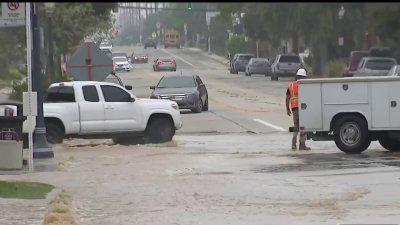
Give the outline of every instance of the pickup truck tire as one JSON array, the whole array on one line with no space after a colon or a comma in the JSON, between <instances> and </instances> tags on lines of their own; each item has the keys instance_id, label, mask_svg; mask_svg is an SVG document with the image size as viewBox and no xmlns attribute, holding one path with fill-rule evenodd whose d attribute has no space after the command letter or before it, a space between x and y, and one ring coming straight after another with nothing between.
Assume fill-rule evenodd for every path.
<instances>
[{"instance_id":1,"label":"pickup truck tire","mask_svg":"<svg viewBox=\"0 0 400 225\"><path fill-rule=\"evenodd\" d=\"M52 123L47 123L46 126L46 137L48 142L52 144L61 144L63 141L64 137L64 133L62 129L59 125Z\"/></svg>"},{"instance_id":2,"label":"pickup truck tire","mask_svg":"<svg viewBox=\"0 0 400 225\"><path fill-rule=\"evenodd\" d=\"M358 116L354 115L345 115L336 121L335 126L333 131L334 135L334 140L337 147L342 151L348 154L358 154L362 152L368 148L371 142L371 139L369 133L367 124L364 119Z\"/></svg>"},{"instance_id":3,"label":"pickup truck tire","mask_svg":"<svg viewBox=\"0 0 400 225\"><path fill-rule=\"evenodd\" d=\"M127 146L128 145L134 145L141 144L145 144L145 140L141 137L129 137L122 136L124 137L116 137L112 138L114 144L118 144Z\"/></svg>"},{"instance_id":4,"label":"pickup truck tire","mask_svg":"<svg viewBox=\"0 0 400 225\"><path fill-rule=\"evenodd\" d=\"M396 140L397 139L390 138L386 136L382 136L378 139L379 141L379 142L382 146L384 148L387 150L394 152L400 152L400 141Z\"/></svg>"},{"instance_id":5,"label":"pickup truck tire","mask_svg":"<svg viewBox=\"0 0 400 225\"><path fill-rule=\"evenodd\" d=\"M175 133L175 128L171 121L166 118L159 117L151 120L146 129L146 133L148 138L151 143L161 143L171 141L173 136Z\"/></svg>"}]
</instances>

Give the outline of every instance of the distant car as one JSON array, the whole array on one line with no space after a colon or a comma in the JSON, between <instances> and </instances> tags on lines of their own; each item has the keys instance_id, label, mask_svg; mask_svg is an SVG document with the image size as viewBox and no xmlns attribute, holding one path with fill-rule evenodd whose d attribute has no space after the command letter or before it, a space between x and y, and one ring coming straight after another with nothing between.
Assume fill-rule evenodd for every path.
<instances>
[{"instance_id":1,"label":"distant car","mask_svg":"<svg viewBox=\"0 0 400 225\"><path fill-rule=\"evenodd\" d=\"M123 56L118 56L120 57L113 57L114 69L116 71L123 71L130 72L130 71L132 68L131 64L129 63L127 58Z\"/></svg>"},{"instance_id":2,"label":"distant car","mask_svg":"<svg viewBox=\"0 0 400 225\"><path fill-rule=\"evenodd\" d=\"M157 47L157 40L154 38L147 38L144 45L145 50L147 47L153 47L155 50Z\"/></svg>"},{"instance_id":3,"label":"distant car","mask_svg":"<svg viewBox=\"0 0 400 225\"><path fill-rule=\"evenodd\" d=\"M176 61L169 57L160 57L154 61L153 68L154 71L159 71L163 70L172 71L176 71L177 65L176 66Z\"/></svg>"},{"instance_id":4,"label":"distant car","mask_svg":"<svg viewBox=\"0 0 400 225\"><path fill-rule=\"evenodd\" d=\"M105 53L105 54L111 58L114 57L112 55L112 51L110 49L106 48L101 50L101 51Z\"/></svg>"},{"instance_id":5,"label":"distant car","mask_svg":"<svg viewBox=\"0 0 400 225\"><path fill-rule=\"evenodd\" d=\"M131 58L131 62L134 63L148 63L148 55L146 54L142 54L144 55L132 55Z\"/></svg>"},{"instance_id":6,"label":"distant car","mask_svg":"<svg viewBox=\"0 0 400 225\"><path fill-rule=\"evenodd\" d=\"M237 74L239 73L237 72L245 72L246 67L251 58L255 57L254 54L236 54L232 60L231 62L231 66L230 73Z\"/></svg>"},{"instance_id":7,"label":"distant car","mask_svg":"<svg viewBox=\"0 0 400 225\"><path fill-rule=\"evenodd\" d=\"M102 50L107 49L111 51L112 51L112 44L108 42L102 42L99 47L101 51Z\"/></svg>"},{"instance_id":8,"label":"distant car","mask_svg":"<svg viewBox=\"0 0 400 225\"><path fill-rule=\"evenodd\" d=\"M386 76L391 68L396 65L397 65L397 62L395 58L387 57L363 57L358 67L354 74L355 77L374 76Z\"/></svg>"},{"instance_id":9,"label":"distant car","mask_svg":"<svg viewBox=\"0 0 400 225\"><path fill-rule=\"evenodd\" d=\"M166 99L171 100L177 102L180 109L189 109L194 112L199 113L203 111L208 111L208 94L207 89L205 85L199 76L194 74L178 74L174 73L162 77L156 86L151 86L150 89L154 90L151 94L150 98L155 99Z\"/></svg>"},{"instance_id":10,"label":"distant car","mask_svg":"<svg viewBox=\"0 0 400 225\"><path fill-rule=\"evenodd\" d=\"M132 90L132 86L130 85L124 85L121 79L116 75L111 73L111 74L108 75L104 81L105 82L107 82L117 84L123 87L128 90Z\"/></svg>"},{"instance_id":11,"label":"distant car","mask_svg":"<svg viewBox=\"0 0 400 225\"><path fill-rule=\"evenodd\" d=\"M396 65L392 67L389 71L387 75L388 76L400 76L400 65Z\"/></svg>"},{"instance_id":12,"label":"distant car","mask_svg":"<svg viewBox=\"0 0 400 225\"><path fill-rule=\"evenodd\" d=\"M295 54L280 54L278 55L277 55L274 61L271 66L271 80L278 80L280 76L288 76L295 77L295 75L298 69L302 68L302 62L300 56Z\"/></svg>"},{"instance_id":13,"label":"distant car","mask_svg":"<svg viewBox=\"0 0 400 225\"><path fill-rule=\"evenodd\" d=\"M357 69L358 65L363 57L367 57L369 55L369 51L352 51L348 60L348 65L344 72L343 77L352 77Z\"/></svg>"},{"instance_id":14,"label":"distant car","mask_svg":"<svg viewBox=\"0 0 400 225\"><path fill-rule=\"evenodd\" d=\"M266 76L271 75L271 66L267 58L251 58L249 62L246 67L245 74L246 76L250 76L253 74L262 74Z\"/></svg>"}]
</instances>

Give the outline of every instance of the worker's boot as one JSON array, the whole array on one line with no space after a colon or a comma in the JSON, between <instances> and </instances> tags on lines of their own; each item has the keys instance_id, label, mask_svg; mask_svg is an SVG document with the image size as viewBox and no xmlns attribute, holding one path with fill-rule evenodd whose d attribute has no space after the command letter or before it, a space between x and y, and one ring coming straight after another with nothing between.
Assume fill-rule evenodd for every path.
<instances>
[{"instance_id":1,"label":"worker's boot","mask_svg":"<svg viewBox=\"0 0 400 225\"><path fill-rule=\"evenodd\" d=\"M311 148L306 146L305 143L304 144L300 144L299 146L299 150L307 150L305 151L311 150Z\"/></svg>"},{"instance_id":2,"label":"worker's boot","mask_svg":"<svg viewBox=\"0 0 400 225\"><path fill-rule=\"evenodd\" d=\"M297 149L297 148L296 144L292 144L292 151L296 151Z\"/></svg>"}]
</instances>

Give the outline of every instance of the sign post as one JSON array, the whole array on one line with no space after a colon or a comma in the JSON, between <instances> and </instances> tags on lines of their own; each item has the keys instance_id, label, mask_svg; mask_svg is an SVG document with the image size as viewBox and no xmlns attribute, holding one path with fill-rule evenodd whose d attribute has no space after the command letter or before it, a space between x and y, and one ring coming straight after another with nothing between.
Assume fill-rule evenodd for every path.
<instances>
[{"instance_id":1,"label":"sign post","mask_svg":"<svg viewBox=\"0 0 400 225\"><path fill-rule=\"evenodd\" d=\"M66 69L67 75L72 76L74 80L83 81L104 81L107 76L113 71L113 60L109 57L102 51L99 48L94 42L90 40L86 40L84 44L79 47L78 49L66 63Z\"/></svg>"},{"instance_id":2,"label":"sign post","mask_svg":"<svg viewBox=\"0 0 400 225\"><path fill-rule=\"evenodd\" d=\"M189 46L187 44L187 25L185 22L184 26L184 30L185 40L185 47Z\"/></svg>"},{"instance_id":3,"label":"sign post","mask_svg":"<svg viewBox=\"0 0 400 225\"><path fill-rule=\"evenodd\" d=\"M211 54L211 44L210 31L210 27L211 17L214 17L220 14L219 12L206 12L206 21L208 28L208 54Z\"/></svg>"}]
</instances>

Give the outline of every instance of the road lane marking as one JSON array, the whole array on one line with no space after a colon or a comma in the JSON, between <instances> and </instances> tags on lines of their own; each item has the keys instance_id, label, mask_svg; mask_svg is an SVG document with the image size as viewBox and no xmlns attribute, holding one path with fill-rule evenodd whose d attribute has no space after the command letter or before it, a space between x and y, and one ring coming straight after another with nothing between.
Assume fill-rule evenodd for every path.
<instances>
[{"instance_id":1,"label":"road lane marking","mask_svg":"<svg viewBox=\"0 0 400 225\"><path fill-rule=\"evenodd\" d=\"M160 50L166 53L171 55L176 58L193 67L194 69L195 67L195 66L189 62L182 58L164 49L160 48L159 50Z\"/></svg>"},{"instance_id":2,"label":"road lane marking","mask_svg":"<svg viewBox=\"0 0 400 225\"><path fill-rule=\"evenodd\" d=\"M280 131L286 131L286 129L280 127L267 122L260 119L252 119L255 121L263 124L270 127Z\"/></svg>"}]
</instances>

